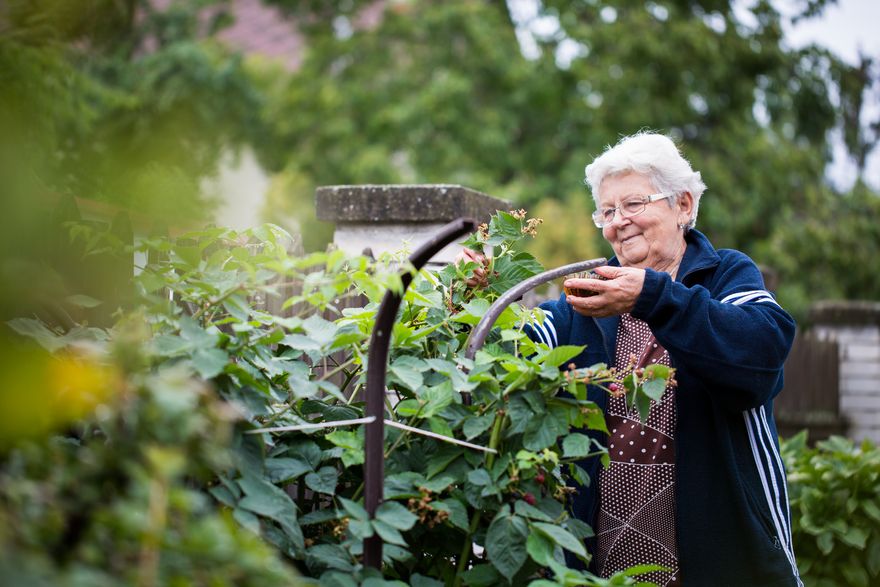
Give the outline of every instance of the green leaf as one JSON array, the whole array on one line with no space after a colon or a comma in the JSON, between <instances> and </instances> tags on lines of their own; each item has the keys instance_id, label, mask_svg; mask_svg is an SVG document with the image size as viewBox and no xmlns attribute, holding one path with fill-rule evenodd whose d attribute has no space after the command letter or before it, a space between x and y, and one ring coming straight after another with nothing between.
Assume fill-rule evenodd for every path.
<instances>
[{"instance_id":1,"label":"green leaf","mask_svg":"<svg viewBox=\"0 0 880 587\"><path fill-rule=\"evenodd\" d=\"M572 458L585 457L590 454L593 442L588 436L578 433L572 433L564 438L562 444L564 458Z\"/></svg>"},{"instance_id":2,"label":"green leaf","mask_svg":"<svg viewBox=\"0 0 880 587\"><path fill-rule=\"evenodd\" d=\"M291 447L288 452L292 455L310 466L313 471L317 469L322 460L322 453L316 442L310 441L304 441L296 444Z\"/></svg>"},{"instance_id":3,"label":"green leaf","mask_svg":"<svg viewBox=\"0 0 880 587\"><path fill-rule=\"evenodd\" d=\"M546 354L534 360L540 364L546 364L558 367L569 361L580 354L587 347L583 346L562 345L553 348Z\"/></svg>"},{"instance_id":4,"label":"green leaf","mask_svg":"<svg viewBox=\"0 0 880 587\"><path fill-rule=\"evenodd\" d=\"M820 551L825 555L830 554L833 549L834 545L833 533L826 531L819 534L816 539L816 543Z\"/></svg>"},{"instance_id":5,"label":"green leaf","mask_svg":"<svg viewBox=\"0 0 880 587\"><path fill-rule=\"evenodd\" d=\"M428 419L428 423L432 432L436 433L448 438L454 438L454 434L448 422L440 417L432 417Z\"/></svg>"},{"instance_id":6,"label":"green leaf","mask_svg":"<svg viewBox=\"0 0 880 587\"><path fill-rule=\"evenodd\" d=\"M353 572L355 568L352 560L347 551L339 545L333 544L319 544L309 548L306 552L306 563L311 569L316 567L322 570L333 569L349 572Z\"/></svg>"},{"instance_id":7,"label":"green leaf","mask_svg":"<svg viewBox=\"0 0 880 587\"><path fill-rule=\"evenodd\" d=\"M651 399L659 403L661 400L666 388L666 381L662 379L653 378L655 379L649 379L644 381L641 387L642 392Z\"/></svg>"},{"instance_id":8,"label":"green leaf","mask_svg":"<svg viewBox=\"0 0 880 587\"><path fill-rule=\"evenodd\" d=\"M389 366L389 373L395 377L397 381L403 384L409 390L416 392L423 386L423 377L421 372L407 365L410 361L402 362L398 360Z\"/></svg>"},{"instance_id":9,"label":"green leaf","mask_svg":"<svg viewBox=\"0 0 880 587\"><path fill-rule=\"evenodd\" d=\"M364 463L364 438L361 433L342 430L335 430L324 437L336 446L343 448L342 462L347 467Z\"/></svg>"},{"instance_id":10,"label":"green leaf","mask_svg":"<svg viewBox=\"0 0 880 587\"><path fill-rule=\"evenodd\" d=\"M498 512L492 521L487 531L486 538L486 549L490 562L499 572L510 581L526 560L528 556L526 545L528 533L528 526L524 519L514 515L510 515L509 510L505 507Z\"/></svg>"},{"instance_id":11,"label":"green leaf","mask_svg":"<svg viewBox=\"0 0 880 587\"><path fill-rule=\"evenodd\" d=\"M425 577L419 574L414 574L409 579L411 587L444 587L444 583L435 579Z\"/></svg>"},{"instance_id":12,"label":"green leaf","mask_svg":"<svg viewBox=\"0 0 880 587\"><path fill-rule=\"evenodd\" d=\"M648 420L650 414L651 404L651 398L639 390L634 393L634 403L639 413L640 422L643 424Z\"/></svg>"},{"instance_id":13,"label":"green leaf","mask_svg":"<svg viewBox=\"0 0 880 587\"><path fill-rule=\"evenodd\" d=\"M389 524L379 519L374 519L371 523L376 532L385 542L405 547L407 544L405 540L398 530Z\"/></svg>"},{"instance_id":14,"label":"green leaf","mask_svg":"<svg viewBox=\"0 0 880 587\"><path fill-rule=\"evenodd\" d=\"M280 522L285 521L296 521L296 515L295 507L289 496L281 489L265 481L251 477L243 477L238 482L245 495L239 502L239 507L275 520Z\"/></svg>"},{"instance_id":15,"label":"green leaf","mask_svg":"<svg viewBox=\"0 0 880 587\"><path fill-rule=\"evenodd\" d=\"M462 455L463 449L452 445L444 444L437 451L429 460L426 475L427 479L430 479L442 472L454 461Z\"/></svg>"},{"instance_id":16,"label":"green leaf","mask_svg":"<svg viewBox=\"0 0 880 587\"><path fill-rule=\"evenodd\" d=\"M462 530L467 530L469 525L466 508L459 500L452 498L444 500L440 500L433 502L433 506L436 510L445 511L449 514L448 521L454 526Z\"/></svg>"},{"instance_id":17,"label":"green leaf","mask_svg":"<svg viewBox=\"0 0 880 587\"><path fill-rule=\"evenodd\" d=\"M529 504L523 500L517 500L514 507L517 515L533 520L545 522L553 522L553 518L538 508Z\"/></svg>"},{"instance_id":18,"label":"green leaf","mask_svg":"<svg viewBox=\"0 0 880 587\"><path fill-rule=\"evenodd\" d=\"M370 517L365 508L358 503L348 499L340 497L337 498L347 513L353 518L358 520L367 521Z\"/></svg>"},{"instance_id":19,"label":"green leaf","mask_svg":"<svg viewBox=\"0 0 880 587\"><path fill-rule=\"evenodd\" d=\"M266 476L272 483L279 483L288 482L312 470L311 466L301 460L293 458L271 458L265 460L264 464L266 471Z\"/></svg>"},{"instance_id":20,"label":"green leaf","mask_svg":"<svg viewBox=\"0 0 880 587\"><path fill-rule=\"evenodd\" d=\"M561 424L556 416L548 411L532 419L527 423L523 439L523 445L527 450L534 451L539 451L551 446L555 443L557 438L566 431L565 426Z\"/></svg>"},{"instance_id":21,"label":"green leaf","mask_svg":"<svg viewBox=\"0 0 880 587\"><path fill-rule=\"evenodd\" d=\"M400 503L393 501L385 501L377 508L376 515L376 519L381 521L396 529L404 531L411 529L418 519L418 517L412 513Z\"/></svg>"},{"instance_id":22,"label":"green leaf","mask_svg":"<svg viewBox=\"0 0 880 587\"><path fill-rule=\"evenodd\" d=\"M32 338L46 350L53 352L64 346L64 341L57 335L50 330L39 320L27 318L15 318L6 323L20 335Z\"/></svg>"},{"instance_id":23,"label":"green leaf","mask_svg":"<svg viewBox=\"0 0 880 587\"><path fill-rule=\"evenodd\" d=\"M491 304L488 300L481 298L476 298L462 306L462 310L450 319L454 322L462 323L472 325L476 325L482 319Z\"/></svg>"},{"instance_id":24,"label":"green leaf","mask_svg":"<svg viewBox=\"0 0 880 587\"><path fill-rule=\"evenodd\" d=\"M558 545L563 548L581 557L586 557L587 555L585 547L582 541L563 528L554 524L538 522L532 522L531 527L544 534Z\"/></svg>"},{"instance_id":25,"label":"green leaf","mask_svg":"<svg viewBox=\"0 0 880 587\"><path fill-rule=\"evenodd\" d=\"M103 304L103 302L87 295L79 294L71 295L64 298L67 303L78 307L87 308L93 308Z\"/></svg>"},{"instance_id":26,"label":"green leaf","mask_svg":"<svg viewBox=\"0 0 880 587\"><path fill-rule=\"evenodd\" d=\"M864 549L867 543L868 535L866 531L857 527L850 527L847 532L840 535L840 540L846 544L860 550Z\"/></svg>"},{"instance_id":27,"label":"green leaf","mask_svg":"<svg viewBox=\"0 0 880 587\"><path fill-rule=\"evenodd\" d=\"M542 566L548 566L553 557L553 553L555 546L554 542L547 537L540 533L532 532L528 536L526 544L528 555L537 563Z\"/></svg>"},{"instance_id":28,"label":"green leaf","mask_svg":"<svg viewBox=\"0 0 880 587\"><path fill-rule=\"evenodd\" d=\"M338 327L335 323L326 320L317 314L313 314L301 324L307 336L318 343L322 347L330 345L335 337Z\"/></svg>"},{"instance_id":29,"label":"green leaf","mask_svg":"<svg viewBox=\"0 0 880 587\"><path fill-rule=\"evenodd\" d=\"M476 565L462 574L462 579L468 587L497 587L502 584L503 579L491 564L483 564L481 565Z\"/></svg>"},{"instance_id":30,"label":"green leaf","mask_svg":"<svg viewBox=\"0 0 880 587\"><path fill-rule=\"evenodd\" d=\"M200 348L193 353L192 358L193 365L200 376L206 379L211 379L222 373L230 358L225 351L217 348Z\"/></svg>"},{"instance_id":31,"label":"green leaf","mask_svg":"<svg viewBox=\"0 0 880 587\"><path fill-rule=\"evenodd\" d=\"M419 486L424 488L432 492L437 493L441 492L447 488L455 482L455 478L451 476L443 475L430 480L426 480L419 483Z\"/></svg>"},{"instance_id":32,"label":"green leaf","mask_svg":"<svg viewBox=\"0 0 880 587\"><path fill-rule=\"evenodd\" d=\"M471 440L475 438L490 428L494 422L495 414L491 412L489 412L480 416L472 416L466 419L463 425L462 430L466 439Z\"/></svg>"},{"instance_id":33,"label":"green leaf","mask_svg":"<svg viewBox=\"0 0 880 587\"><path fill-rule=\"evenodd\" d=\"M468 472L467 477L468 482L479 487L490 485L492 482L490 475L485 469L475 469Z\"/></svg>"},{"instance_id":34,"label":"green leaf","mask_svg":"<svg viewBox=\"0 0 880 587\"><path fill-rule=\"evenodd\" d=\"M304 538L297 522L297 515L295 506L291 499L283 490L260 479L247 476L237 481L246 495L239 502L237 510L247 510L278 522L297 550L301 551L304 547Z\"/></svg>"},{"instance_id":35,"label":"green leaf","mask_svg":"<svg viewBox=\"0 0 880 587\"><path fill-rule=\"evenodd\" d=\"M458 396L448 379L443 382L444 383L424 389L420 395L419 399L425 403L422 409L421 417L429 418L435 415L454 402Z\"/></svg>"},{"instance_id":36,"label":"green leaf","mask_svg":"<svg viewBox=\"0 0 880 587\"><path fill-rule=\"evenodd\" d=\"M331 495L335 494L338 481L338 472L335 467L325 466L320 468L317 472L313 472L306 475L305 480L306 486L316 492Z\"/></svg>"}]
</instances>

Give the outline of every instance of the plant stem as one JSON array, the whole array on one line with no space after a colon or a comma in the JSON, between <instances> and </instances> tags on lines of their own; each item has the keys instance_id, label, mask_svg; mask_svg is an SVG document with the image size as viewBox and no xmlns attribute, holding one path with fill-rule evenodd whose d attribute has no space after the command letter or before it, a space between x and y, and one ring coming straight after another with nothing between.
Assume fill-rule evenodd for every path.
<instances>
[{"instance_id":1,"label":"plant stem","mask_svg":"<svg viewBox=\"0 0 880 587\"><path fill-rule=\"evenodd\" d=\"M472 537L478 528L481 516L481 511L477 509L473 512L468 531L465 537L458 563L453 587L459 587L461 584L461 575L466 569L472 549ZM500 441L501 432L506 416L505 410L497 410L490 438L489 447L496 450ZM491 470L495 460L495 453L489 453L486 457L486 469Z\"/></svg>"}]
</instances>

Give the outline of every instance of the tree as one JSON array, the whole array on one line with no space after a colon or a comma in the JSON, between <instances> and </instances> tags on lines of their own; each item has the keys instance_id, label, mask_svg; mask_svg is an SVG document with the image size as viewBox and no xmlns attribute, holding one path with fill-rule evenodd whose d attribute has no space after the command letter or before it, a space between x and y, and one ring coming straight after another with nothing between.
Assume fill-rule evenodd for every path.
<instances>
[{"instance_id":1,"label":"tree","mask_svg":"<svg viewBox=\"0 0 880 587\"><path fill-rule=\"evenodd\" d=\"M807 205L833 211L842 195L826 184L824 170L830 156L829 132L864 110L859 98L873 80L870 68L853 69L817 47L794 51L782 47L781 15L767 2L758 2L745 21L728 1L679 1L660 4L629 0L605 7L597 3L548 0L536 3L545 34L531 33L528 19L499 9L499 3L464 0L453 3L389 3L377 29L343 27L339 22L355 23L363 2L348 3L309 25L310 45L303 67L278 94L268 115L279 134L265 160L273 168L287 167L313 184L388 182L459 182L528 207L548 198L563 203L589 198L580 182L584 165L620 136L650 127L673 135L709 185L698 225L720 246L740 248L770 266L786 254L797 268L806 260L798 250L775 248L780 230L798 231L785 223L800 220ZM576 232L608 254L586 217L569 215L562 233ZM851 267L868 264L857 252L837 272L824 263L836 281L848 281ZM873 296L880 288L862 283L845 288L854 296ZM809 2L802 7L804 15L820 13L825 2ZM300 17L303 3L274 0ZM524 57L518 37L533 40L533 54ZM781 270L783 280L801 283L799 271ZM828 96L842 90L846 107L838 109ZM860 149L867 154L874 145L863 130ZM835 295L833 288L812 289L813 296ZM851 198L865 204L877 196L865 188L866 198Z\"/></svg>"}]
</instances>

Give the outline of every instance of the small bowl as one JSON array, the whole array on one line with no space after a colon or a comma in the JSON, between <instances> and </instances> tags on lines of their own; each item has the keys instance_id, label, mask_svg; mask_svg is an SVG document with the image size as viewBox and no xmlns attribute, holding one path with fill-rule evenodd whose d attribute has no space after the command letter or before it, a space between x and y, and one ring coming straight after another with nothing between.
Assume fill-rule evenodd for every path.
<instances>
[{"instance_id":1,"label":"small bowl","mask_svg":"<svg viewBox=\"0 0 880 587\"><path fill-rule=\"evenodd\" d=\"M597 294L598 292L586 289L566 287L563 284L563 290L565 294L577 297L589 297ZM586 279L592 279L607 280L607 278L591 270L567 275L565 279L577 278Z\"/></svg>"}]
</instances>

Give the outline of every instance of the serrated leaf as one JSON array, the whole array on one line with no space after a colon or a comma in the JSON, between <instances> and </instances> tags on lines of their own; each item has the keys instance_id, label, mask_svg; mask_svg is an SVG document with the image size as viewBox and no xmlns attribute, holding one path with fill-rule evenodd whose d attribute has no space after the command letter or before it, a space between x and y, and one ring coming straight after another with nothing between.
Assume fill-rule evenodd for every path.
<instances>
[{"instance_id":1,"label":"serrated leaf","mask_svg":"<svg viewBox=\"0 0 880 587\"><path fill-rule=\"evenodd\" d=\"M666 381L662 379L653 378L655 379L650 379L644 380L641 389L644 394L654 401L659 403L661 400L666 388Z\"/></svg>"},{"instance_id":2,"label":"serrated leaf","mask_svg":"<svg viewBox=\"0 0 880 587\"><path fill-rule=\"evenodd\" d=\"M444 500L440 500L433 502L433 506L436 510L445 511L449 514L448 521L454 526L463 530L467 530L469 524L466 507L459 501L453 498Z\"/></svg>"},{"instance_id":3,"label":"serrated leaf","mask_svg":"<svg viewBox=\"0 0 880 587\"><path fill-rule=\"evenodd\" d=\"M338 481L338 472L335 467L325 466L320 468L317 472L313 472L306 475L305 480L306 486L316 492L325 494L334 495Z\"/></svg>"},{"instance_id":4,"label":"serrated leaf","mask_svg":"<svg viewBox=\"0 0 880 587\"><path fill-rule=\"evenodd\" d=\"M558 437L565 432L565 428L553 414L549 412L545 412L528 421L526 425L523 440L523 445L527 450L534 451L538 451L553 445Z\"/></svg>"},{"instance_id":5,"label":"serrated leaf","mask_svg":"<svg viewBox=\"0 0 880 587\"><path fill-rule=\"evenodd\" d=\"M514 507L516 514L525 518L545 522L553 522L553 518L538 508L529 504L523 500L517 500Z\"/></svg>"},{"instance_id":6,"label":"serrated leaf","mask_svg":"<svg viewBox=\"0 0 880 587\"><path fill-rule=\"evenodd\" d=\"M490 428L494 421L495 417L494 413L489 412L480 416L473 416L466 419L463 425L462 430L466 439L471 440L475 438Z\"/></svg>"},{"instance_id":7,"label":"serrated leaf","mask_svg":"<svg viewBox=\"0 0 880 587\"><path fill-rule=\"evenodd\" d=\"M528 526L524 519L514 515L510 515L505 508L499 511L493 519L487 531L485 547L491 563L509 582L525 562L528 557L526 542L528 534Z\"/></svg>"},{"instance_id":8,"label":"serrated leaf","mask_svg":"<svg viewBox=\"0 0 880 587\"><path fill-rule=\"evenodd\" d=\"M562 444L564 458L574 458L585 457L590 454L592 446L592 440L586 435L578 433L572 433L564 438Z\"/></svg>"},{"instance_id":9,"label":"serrated leaf","mask_svg":"<svg viewBox=\"0 0 880 587\"><path fill-rule=\"evenodd\" d=\"M339 327L334 323L324 319L317 314L313 314L303 321L302 326L305 331L307 336L315 341L322 347L329 345L332 341Z\"/></svg>"},{"instance_id":10,"label":"serrated leaf","mask_svg":"<svg viewBox=\"0 0 880 587\"><path fill-rule=\"evenodd\" d=\"M541 522L532 522L531 527L544 534L558 545L563 548L581 557L586 557L587 555L585 547L582 541L563 528L554 524L550 524Z\"/></svg>"},{"instance_id":11,"label":"serrated leaf","mask_svg":"<svg viewBox=\"0 0 880 587\"><path fill-rule=\"evenodd\" d=\"M502 578L492 565L488 564L476 565L462 574L462 579L468 587L496 587L502 583Z\"/></svg>"},{"instance_id":12,"label":"serrated leaf","mask_svg":"<svg viewBox=\"0 0 880 587\"><path fill-rule=\"evenodd\" d=\"M223 350L216 348L199 348L192 355L192 362L194 367L201 377L205 379L211 379L222 373L229 360L228 354Z\"/></svg>"},{"instance_id":13,"label":"serrated leaf","mask_svg":"<svg viewBox=\"0 0 880 587\"><path fill-rule=\"evenodd\" d=\"M540 364L546 364L558 367L569 361L580 354L584 350L585 346L561 345L553 348L545 355L536 359L536 362Z\"/></svg>"},{"instance_id":14,"label":"serrated leaf","mask_svg":"<svg viewBox=\"0 0 880 587\"><path fill-rule=\"evenodd\" d=\"M371 523L376 532L385 542L401 546L407 546L406 541L400 533L399 530L379 519L375 519Z\"/></svg>"},{"instance_id":15,"label":"serrated leaf","mask_svg":"<svg viewBox=\"0 0 880 587\"><path fill-rule=\"evenodd\" d=\"M344 449L342 458L343 464L347 467L364 463L364 437L360 434L356 432L340 430L335 430L324 437L335 445Z\"/></svg>"},{"instance_id":16,"label":"serrated leaf","mask_svg":"<svg viewBox=\"0 0 880 587\"><path fill-rule=\"evenodd\" d=\"M422 387L424 380L421 372L395 361L388 369L390 374L394 376L398 382L402 383L404 387L412 391L417 392Z\"/></svg>"},{"instance_id":17,"label":"serrated leaf","mask_svg":"<svg viewBox=\"0 0 880 587\"><path fill-rule=\"evenodd\" d=\"M273 483L288 482L312 470L310 465L298 459L292 458L271 458L265 460L266 477Z\"/></svg>"},{"instance_id":18,"label":"serrated leaf","mask_svg":"<svg viewBox=\"0 0 880 587\"><path fill-rule=\"evenodd\" d=\"M401 504L394 501L385 501L377 508L376 515L376 519L382 521L390 526L399 530L405 531L411 529L419 518Z\"/></svg>"},{"instance_id":19,"label":"serrated leaf","mask_svg":"<svg viewBox=\"0 0 880 587\"><path fill-rule=\"evenodd\" d=\"M311 570L316 567L320 569L335 569L348 572L354 571L354 565L348 552L340 546L335 544L319 544L309 548L306 552L306 563Z\"/></svg>"},{"instance_id":20,"label":"serrated leaf","mask_svg":"<svg viewBox=\"0 0 880 587\"><path fill-rule=\"evenodd\" d=\"M555 547L554 542L542 534L535 532L531 532L528 537L526 544L527 552L535 562L542 566L548 566L553 557L553 551Z\"/></svg>"}]
</instances>

